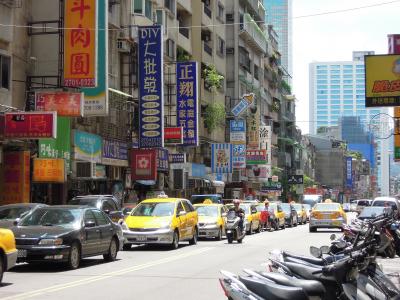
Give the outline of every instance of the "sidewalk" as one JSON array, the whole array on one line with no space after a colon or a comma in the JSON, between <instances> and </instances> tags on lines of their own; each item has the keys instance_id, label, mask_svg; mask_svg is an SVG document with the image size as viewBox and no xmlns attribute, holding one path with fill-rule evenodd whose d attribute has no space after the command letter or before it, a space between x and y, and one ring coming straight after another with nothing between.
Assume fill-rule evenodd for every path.
<instances>
[{"instance_id":1,"label":"sidewalk","mask_svg":"<svg viewBox=\"0 0 400 300\"><path fill-rule=\"evenodd\" d=\"M385 274L391 274L393 275L389 277L396 286L400 289L400 276L399 278L400 270L400 257L395 257L397 258L391 259L387 258L383 259L384 258L378 259L378 263L381 265Z\"/></svg>"}]
</instances>

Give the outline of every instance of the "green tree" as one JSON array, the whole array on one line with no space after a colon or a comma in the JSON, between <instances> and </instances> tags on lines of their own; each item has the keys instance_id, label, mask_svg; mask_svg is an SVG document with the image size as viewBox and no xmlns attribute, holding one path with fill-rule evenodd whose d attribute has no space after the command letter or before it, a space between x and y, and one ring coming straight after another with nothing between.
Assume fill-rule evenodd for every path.
<instances>
[{"instance_id":1,"label":"green tree","mask_svg":"<svg viewBox=\"0 0 400 300\"><path fill-rule=\"evenodd\" d=\"M212 103L207 106L207 107L205 111L205 117L204 121L207 128L209 132L210 133L215 130L218 126L223 126L225 123L226 115L225 106L220 103Z\"/></svg>"}]
</instances>

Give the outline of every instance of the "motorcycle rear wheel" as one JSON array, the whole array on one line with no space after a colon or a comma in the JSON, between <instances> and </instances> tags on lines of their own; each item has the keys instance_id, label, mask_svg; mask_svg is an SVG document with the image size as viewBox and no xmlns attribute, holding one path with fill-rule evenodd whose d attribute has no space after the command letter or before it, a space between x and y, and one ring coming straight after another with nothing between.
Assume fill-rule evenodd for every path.
<instances>
[{"instance_id":1,"label":"motorcycle rear wheel","mask_svg":"<svg viewBox=\"0 0 400 300\"><path fill-rule=\"evenodd\" d=\"M386 256L390 258L394 258L396 256L396 252L394 247L392 246L394 245L390 245L386 248L385 252Z\"/></svg>"}]
</instances>

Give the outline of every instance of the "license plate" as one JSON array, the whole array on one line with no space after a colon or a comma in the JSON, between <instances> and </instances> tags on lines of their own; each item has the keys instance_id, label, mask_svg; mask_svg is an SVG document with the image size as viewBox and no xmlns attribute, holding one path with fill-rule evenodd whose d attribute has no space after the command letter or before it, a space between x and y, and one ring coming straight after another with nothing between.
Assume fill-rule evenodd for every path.
<instances>
[{"instance_id":1,"label":"license plate","mask_svg":"<svg viewBox=\"0 0 400 300\"><path fill-rule=\"evenodd\" d=\"M147 240L146 236L138 236L137 239L139 241L146 241Z\"/></svg>"},{"instance_id":2,"label":"license plate","mask_svg":"<svg viewBox=\"0 0 400 300\"><path fill-rule=\"evenodd\" d=\"M27 257L27 250L23 249L19 249L17 253L17 257L19 258L23 258Z\"/></svg>"}]
</instances>

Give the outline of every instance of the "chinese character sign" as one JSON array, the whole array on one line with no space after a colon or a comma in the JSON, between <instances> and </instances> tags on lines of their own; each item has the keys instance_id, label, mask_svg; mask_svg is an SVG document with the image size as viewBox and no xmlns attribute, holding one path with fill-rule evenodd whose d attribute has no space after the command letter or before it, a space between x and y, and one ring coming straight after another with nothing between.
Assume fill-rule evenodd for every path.
<instances>
[{"instance_id":1,"label":"chinese character sign","mask_svg":"<svg viewBox=\"0 0 400 300\"><path fill-rule=\"evenodd\" d=\"M102 147L102 139L100 136L82 131L74 130L73 139L73 143L74 147L73 148L74 156L75 160L79 160L92 162L101 163Z\"/></svg>"},{"instance_id":2,"label":"chinese character sign","mask_svg":"<svg viewBox=\"0 0 400 300\"><path fill-rule=\"evenodd\" d=\"M185 163L186 161L186 153L170 153L169 156L169 163Z\"/></svg>"},{"instance_id":3,"label":"chinese character sign","mask_svg":"<svg viewBox=\"0 0 400 300\"><path fill-rule=\"evenodd\" d=\"M5 138L31 139L50 138L57 138L57 112L14 112L12 113L5 113L5 123L4 134Z\"/></svg>"},{"instance_id":4,"label":"chinese character sign","mask_svg":"<svg viewBox=\"0 0 400 300\"><path fill-rule=\"evenodd\" d=\"M197 71L197 62L180 62L176 64L177 94L177 125L183 128L183 144L189 146L199 146L198 131L198 94Z\"/></svg>"},{"instance_id":5,"label":"chinese character sign","mask_svg":"<svg viewBox=\"0 0 400 300\"><path fill-rule=\"evenodd\" d=\"M266 150L247 149L246 152L246 159L247 165L253 165L266 164L267 158Z\"/></svg>"},{"instance_id":6,"label":"chinese character sign","mask_svg":"<svg viewBox=\"0 0 400 300\"><path fill-rule=\"evenodd\" d=\"M63 116L78 117L83 116L83 93L63 92L37 92L35 96L35 107L37 111L57 111L57 116Z\"/></svg>"},{"instance_id":7,"label":"chinese character sign","mask_svg":"<svg viewBox=\"0 0 400 300\"><path fill-rule=\"evenodd\" d=\"M153 26L139 27L139 81L139 148L156 148L164 146L164 142L163 131L164 127L163 100L163 53L162 26Z\"/></svg>"},{"instance_id":8,"label":"chinese character sign","mask_svg":"<svg viewBox=\"0 0 400 300\"><path fill-rule=\"evenodd\" d=\"M168 149L164 148L160 148L158 149L157 150L157 170L163 172L168 172L169 168L169 162Z\"/></svg>"},{"instance_id":9,"label":"chinese character sign","mask_svg":"<svg viewBox=\"0 0 400 300\"><path fill-rule=\"evenodd\" d=\"M71 124L70 126L71 119L67 117L57 117L57 139L39 139L39 158L60 158L65 159L66 163L66 169L69 174L70 170L70 161L71 145L70 132Z\"/></svg>"},{"instance_id":10,"label":"chinese character sign","mask_svg":"<svg viewBox=\"0 0 400 300\"><path fill-rule=\"evenodd\" d=\"M230 123L230 143L233 144L245 144L246 142L246 124L245 120L241 119L242 120L231 120Z\"/></svg>"},{"instance_id":11,"label":"chinese character sign","mask_svg":"<svg viewBox=\"0 0 400 300\"><path fill-rule=\"evenodd\" d=\"M352 157L346 157L346 187L348 188L352 188L353 184L352 171Z\"/></svg>"},{"instance_id":12,"label":"chinese character sign","mask_svg":"<svg viewBox=\"0 0 400 300\"><path fill-rule=\"evenodd\" d=\"M245 169L246 167L246 145L244 144L234 144L233 147L233 159L232 157L233 167L235 169Z\"/></svg>"},{"instance_id":13,"label":"chinese character sign","mask_svg":"<svg viewBox=\"0 0 400 300\"><path fill-rule=\"evenodd\" d=\"M148 149L144 150L138 149L132 149L131 156L131 168L132 172L131 177L132 180L157 180L157 164L156 160L157 156L157 149Z\"/></svg>"},{"instance_id":14,"label":"chinese character sign","mask_svg":"<svg viewBox=\"0 0 400 300\"><path fill-rule=\"evenodd\" d=\"M256 114L249 114L251 115L247 117L247 144L248 148L257 149L259 149L259 139L260 115L260 111L258 108Z\"/></svg>"},{"instance_id":15,"label":"chinese character sign","mask_svg":"<svg viewBox=\"0 0 400 300\"><path fill-rule=\"evenodd\" d=\"M65 163L65 159L49 159L35 158L33 161L33 177L32 182L52 183L64 183L66 180Z\"/></svg>"},{"instance_id":16,"label":"chinese character sign","mask_svg":"<svg viewBox=\"0 0 400 300\"><path fill-rule=\"evenodd\" d=\"M266 152L267 164L271 164L272 148L271 150L272 142L272 130L271 126L260 126L260 131L259 129L260 135L260 149L266 150Z\"/></svg>"},{"instance_id":17,"label":"chinese character sign","mask_svg":"<svg viewBox=\"0 0 400 300\"><path fill-rule=\"evenodd\" d=\"M128 165L128 147L127 143L114 140L111 140L103 139L103 144L102 163L105 165L111 165L116 166L127 167Z\"/></svg>"},{"instance_id":18,"label":"chinese character sign","mask_svg":"<svg viewBox=\"0 0 400 300\"><path fill-rule=\"evenodd\" d=\"M232 166L233 148L231 144L212 144L211 147L211 164L212 172L215 173L219 174L224 173L232 173Z\"/></svg>"},{"instance_id":19,"label":"chinese character sign","mask_svg":"<svg viewBox=\"0 0 400 300\"><path fill-rule=\"evenodd\" d=\"M64 86L75 87L96 87L96 44L97 34L96 21L97 15L96 0L65 0L65 13L64 15L66 28L64 38Z\"/></svg>"},{"instance_id":20,"label":"chinese character sign","mask_svg":"<svg viewBox=\"0 0 400 300\"><path fill-rule=\"evenodd\" d=\"M395 107L394 110L394 121L395 119L394 126L394 159L396 162L400 161L400 107Z\"/></svg>"}]
</instances>

